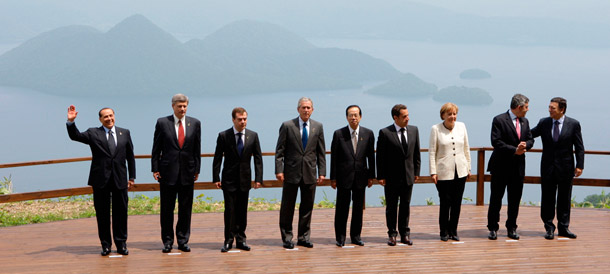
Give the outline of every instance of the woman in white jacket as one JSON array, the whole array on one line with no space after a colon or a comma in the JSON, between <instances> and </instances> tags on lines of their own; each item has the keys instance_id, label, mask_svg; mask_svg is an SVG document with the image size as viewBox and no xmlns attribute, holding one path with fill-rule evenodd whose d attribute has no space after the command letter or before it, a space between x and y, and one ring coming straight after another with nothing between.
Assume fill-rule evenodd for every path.
<instances>
[{"instance_id":1,"label":"woman in white jacket","mask_svg":"<svg viewBox=\"0 0 610 274\"><path fill-rule=\"evenodd\" d=\"M467 131L463 122L456 122L458 110L458 107L452 103L446 103L441 108L440 115L443 122L432 126L430 136L429 159L430 173L433 180L439 193L440 205L439 215L440 237L442 241L446 241L450 239L458 241L457 229L465 183L471 173L471 162Z\"/></svg>"}]
</instances>

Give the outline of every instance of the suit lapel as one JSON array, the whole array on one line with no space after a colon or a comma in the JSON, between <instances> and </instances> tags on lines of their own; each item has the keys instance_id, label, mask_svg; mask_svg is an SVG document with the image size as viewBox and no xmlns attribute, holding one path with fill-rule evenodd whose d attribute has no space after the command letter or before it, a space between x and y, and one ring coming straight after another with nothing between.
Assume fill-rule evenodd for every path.
<instances>
[{"instance_id":1,"label":"suit lapel","mask_svg":"<svg viewBox=\"0 0 610 274\"><path fill-rule=\"evenodd\" d=\"M390 131L392 136L390 137L398 148L400 148L399 150L404 153L401 153L406 156L405 152L403 151L401 142L398 136L398 133L394 124L392 124L389 128L388 126L389 131Z\"/></svg>"},{"instance_id":2,"label":"suit lapel","mask_svg":"<svg viewBox=\"0 0 610 274\"><path fill-rule=\"evenodd\" d=\"M504 119L506 126L511 129L511 131L513 134L515 141L516 139L518 144L520 140L519 140L516 129L515 124L513 124L513 120L512 120L510 115L507 110L507 112L505 114ZM522 123L520 118L519 120L520 124L520 128L522 129Z\"/></svg>"},{"instance_id":3,"label":"suit lapel","mask_svg":"<svg viewBox=\"0 0 610 274\"><path fill-rule=\"evenodd\" d=\"M102 126L98 128L99 130L97 131L98 137L102 142L102 145L105 151L108 156L112 156L112 154L110 152L108 144L108 140L106 136L106 132L103 126Z\"/></svg>"},{"instance_id":4,"label":"suit lapel","mask_svg":"<svg viewBox=\"0 0 610 274\"><path fill-rule=\"evenodd\" d=\"M298 146L300 147L302 152L306 151L305 150L302 145L302 138L300 130L299 118L297 116L297 118L293 120L293 122L295 126L293 129L294 134L296 141L297 144L301 144ZM311 135L308 131L308 143L309 145L309 140ZM310 127L311 128L312 128L311 124Z\"/></svg>"},{"instance_id":5,"label":"suit lapel","mask_svg":"<svg viewBox=\"0 0 610 274\"><path fill-rule=\"evenodd\" d=\"M345 144L348 148L348 150L352 152L351 155L355 157L357 151L354 151L353 149L353 145L351 139L350 129L349 126L342 129L342 138L344 141L344 146Z\"/></svg>"},{"instance_id":6,"label":"suit lapel","mask_svg":"<svg viewBox=\"0 0 610 274\"><path fill-rule=\"evenodd\" d=\"M174 116L172 115L171 114L168 118L169 123L167 123L168 129L173 140L173 142L178 149L180 148L177 137L176 132Z\"/></svg>"}]
</instances>

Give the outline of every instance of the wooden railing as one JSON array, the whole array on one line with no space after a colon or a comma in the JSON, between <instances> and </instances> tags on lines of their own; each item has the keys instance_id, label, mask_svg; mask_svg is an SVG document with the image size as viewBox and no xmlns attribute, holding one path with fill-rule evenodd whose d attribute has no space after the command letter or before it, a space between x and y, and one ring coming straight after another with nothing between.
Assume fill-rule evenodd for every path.
<instances>
[{"instance_id":1,"label":"wooden railing","mask_svg":"<svg viewBox=\"0 0 610 274\"><path fill-rule=\"evenodd\" d=\"M0 195L0 203L53 198L80 195L92 194L92 187L80 187L78 188L73 188L31 192ZM477 151L477 164L476 171L466 182L476 182L477 186L476 205L484 205L484 183L490 181L491 175L485 173L485 152L494 150L488 146L481 148L471 148L471 151ZM0 169L9 168L41 165L67 163L75 162L90 161L91 157L73 158L27 162L0 164ZM600 179L574 178L573 184L583 186L610 187L610 179ZM136 192L159 191L159 183L139 183L134 185L129 191ZM195 182L195 190L216 189L214 182ZM263 187L281 187L283 184L276 180L263 180ZM526 176L523 182L529 184L540 184L540 177L536 176ZM610 151L585 151L585 154L596 155L610 155ZM431 176L421 176L416 183L433 183ZM135 159L150 159L151 155L136 155ZM213 157L214 155L210 153L204 153L200 157ZM265 152L262 156L274 156L274 152ZM330 186L330 180L326 179L322 185L325 186ZM532 149L527 153L536 152L542 152L542 149ZM421 149L421 152L427 152L429 149ZM376 180L373 184L379 184Z\"/></svg>"}]
</instances>

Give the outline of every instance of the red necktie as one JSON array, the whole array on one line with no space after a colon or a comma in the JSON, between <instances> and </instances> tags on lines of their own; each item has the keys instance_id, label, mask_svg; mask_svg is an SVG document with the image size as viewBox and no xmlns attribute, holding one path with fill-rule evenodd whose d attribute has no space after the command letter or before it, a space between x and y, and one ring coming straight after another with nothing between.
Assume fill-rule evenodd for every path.
<instances>
[{"instance_id":1,"label":"red necktie","mask_svg":"<svg viewBox=\"0 0 610 274\"><path fill-rule=\"evenodd\" d=\"M178 126L178 140L180 148L182 148L184 143L185 136L184 134L184 130L180 119L179 121Z\"/></svg>"},{"instance_id":2,"label":"red necktie","mask_svg":"<svg viewBox=\"0 0 610 274\"><path fill-rule=\"evenodd\" d=\"M518 136L520 141L521 139L521 125L519 125L519 117L517 117L517 124L515 124L515 127L517 131L517 138Z\"/></svg>"}]
</instances>

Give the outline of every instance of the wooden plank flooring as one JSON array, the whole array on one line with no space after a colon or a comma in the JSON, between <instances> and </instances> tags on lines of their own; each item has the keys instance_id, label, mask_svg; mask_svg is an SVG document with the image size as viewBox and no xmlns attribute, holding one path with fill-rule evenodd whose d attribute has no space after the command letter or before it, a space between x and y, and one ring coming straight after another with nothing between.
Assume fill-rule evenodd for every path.
<instances>
[{"instance_id":1,"label":"wooden plank flooring","mask_svg":"<svg viewBox=\"0 0 610 274\"><path fill-rule=\"evenodd\" d=\"M521 241L507 242L505 229L500 229L498 241L491 241L486 238L486 206L463 205L459 233L463 243L441 242L438 236L438 206L412 206L411 228L414 245L390 247L386 244L384 208L368 208L365 212L365 222L362 235L366 243L365 247L339 248L334 245L333 209L321 209L313 211L312 238L315 248L290 251L282 249L278 224L278 211L250 212L247 233L252 252L220 253L223 236L222 213L194 214L191 241L192 252L173 255L163 254L161 250L159 216L129 216L129 239L127 243L131 255L120 257L103 257L99 255L100 248L94 218L14 227L0 228L0 273L173 273L177 272L198 273L335 273L342 272L365 273L375 272L394 273L400 272L421 273L469 273L478 272L511 273L607 273L610 268L610 210L573 209L571 230L579 236L577 240L545 240L538 207L521 206L519 221ZM505 219L505 205L502 210L501 227Z\"/></svg>"}]
</instances>

